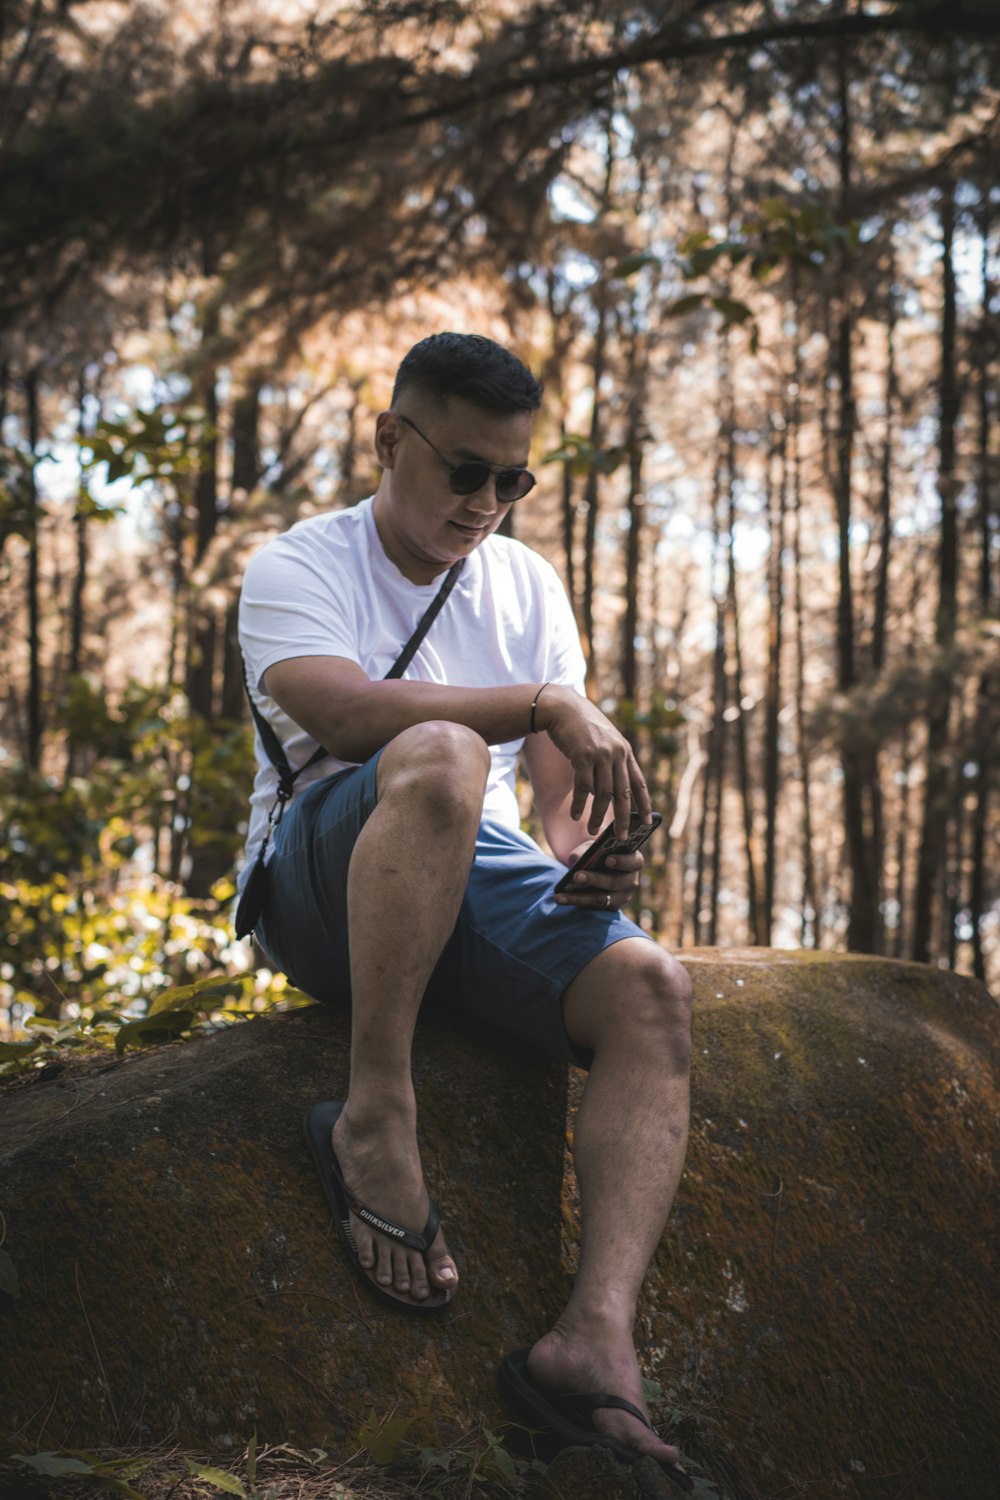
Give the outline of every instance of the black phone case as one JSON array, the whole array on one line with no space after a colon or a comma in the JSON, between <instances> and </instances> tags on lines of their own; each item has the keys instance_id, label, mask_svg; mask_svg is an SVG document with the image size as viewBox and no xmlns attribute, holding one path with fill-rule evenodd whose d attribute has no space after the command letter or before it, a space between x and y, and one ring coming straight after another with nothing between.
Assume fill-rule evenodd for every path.
<instances>
[{"instance_id":1,"label":"black phone case","mask_svg":"<svg viewBox=\"0 0 1000 1500\"><path fill-rule=\"evenodd\" d=\"M560 893L569 888L576 873L582 870L602 869L608 857L618 854L633 852L642 846L662 823L662 817L659 813L653 812L649 823L639 823L637 814L633 813L628 838L623 841L615 838L613 823L609 824L557 882L553 893Z\"/></svg>"}]
</instances>

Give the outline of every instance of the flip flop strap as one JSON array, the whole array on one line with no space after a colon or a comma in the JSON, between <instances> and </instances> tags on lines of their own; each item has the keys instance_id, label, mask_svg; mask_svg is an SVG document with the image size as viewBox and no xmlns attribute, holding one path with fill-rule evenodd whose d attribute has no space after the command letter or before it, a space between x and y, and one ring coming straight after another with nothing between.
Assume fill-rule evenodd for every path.
<instances>
[{"instance_id":1,"label":"flip flop strap","mask_svg":"<svg viewBox=\"0 0 1000 1500\"><path fill-rule=\"evenodd\" d=\"M403 1245L424 1254L428 1251L437 1233L440 1222L440 1215L434 1200L429 1200L429 1214L422 1233L418 1234L403 1227L368 1208L349 1188L335 1165L331 1164L330 1169L341 1189L352 1212L369 1227Z\"/></svg>"},{"instance_id":2,"label":"flip flop strap","mask_svg":"<svg viewBox=\"0 0 1000 1500\"><path fill-rule=\"evenodd\" d=\"M570 1416L589 1416L598 1409L611 1408L623 1410L636 1418L646 1427L652 1430L651 1425L641 1410L625 1398L605 1393L580 1393L546 1394L546 1399L551 1406Z\"/></svg>"}]
</instances>

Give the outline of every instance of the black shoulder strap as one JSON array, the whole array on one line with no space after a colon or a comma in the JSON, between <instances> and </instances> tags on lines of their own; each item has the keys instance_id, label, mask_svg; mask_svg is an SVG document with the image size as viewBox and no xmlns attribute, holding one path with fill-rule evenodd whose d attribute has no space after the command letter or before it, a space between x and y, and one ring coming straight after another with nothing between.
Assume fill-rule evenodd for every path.
<instances>
[{"instance_id":1,"label":"black shoulder strap","mask_svg":"<svg viewBox=\"0 0 1000 1500\"><path fill-rule=\"evenodd\" d=\"M244 662L243 669L244 683L253 718L260 735L264 750L279 775L279 791L283 801L287 801L291 794L294 782L303 772L328 755L327 749L319 745L307 762L293 770L276 733L257 707L251 692ZM385 675L385 680L401 678L452 590L464 565L464 557L452 565L435 597L424 613L396 661Z\"/></svg>"},{"instance_id":2,"label":"black shoulder strap","mask_svg":"<svg viewBox=\"0 0 1000 1500\"><path fill-rule=\"evenodd\" d=\"M394 664L386 674L384 680L401 678L419 648L431 625L446 601L464 565L464 558L454 563L448 572L437 594L419 621L412 635Z\"/></svg>"}]
</instances>

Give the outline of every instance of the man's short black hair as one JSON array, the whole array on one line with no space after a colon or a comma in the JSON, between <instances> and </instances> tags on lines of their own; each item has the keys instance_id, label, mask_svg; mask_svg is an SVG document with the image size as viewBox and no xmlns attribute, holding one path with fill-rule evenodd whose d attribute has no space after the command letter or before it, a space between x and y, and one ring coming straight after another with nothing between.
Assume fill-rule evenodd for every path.
<instances>
[{"instance_id":1,"label":"man's short black hair","mask_svg":"<svg viewBox=\"0 0 1000 1500\"><path fill-rule=\"evenodd\" d=\"M411 392L440 403L452 396L458 396L493 412L505 415L538 410L542 395L542 385L512 352L483 335L443 332L428 336L411 348L399 366L392 394L392 406L402 396Z\"/></svg>"}]
</instances>

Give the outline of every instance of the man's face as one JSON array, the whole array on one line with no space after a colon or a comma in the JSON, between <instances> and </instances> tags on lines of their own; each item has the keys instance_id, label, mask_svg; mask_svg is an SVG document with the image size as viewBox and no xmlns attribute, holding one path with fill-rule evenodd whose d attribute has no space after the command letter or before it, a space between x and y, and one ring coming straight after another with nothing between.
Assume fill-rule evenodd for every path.
<instances>
[{"instance_id":1,"label":"man's face","mask_svg":"<svg viewBox=\"0 0 1000 1500\"><path fill-rule=\"evenodd\" d=\"M532 421L530 413L498 415L460 398L451 398L445 407L400 398L399 411L418 425L420 432L404 423L395 411L381 412L376 422L376 452L384 472L375 500L375 519L386 554L412 582L427 583L460 558L468 555L498 527L511 505L497 499L493 474L480 489L466 496L451 492L448 468L477 459L496 469L521 468L527 466Z\"/></svg>"}]
</instances>

